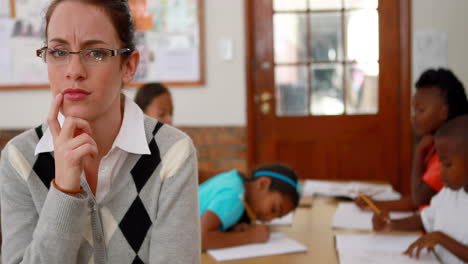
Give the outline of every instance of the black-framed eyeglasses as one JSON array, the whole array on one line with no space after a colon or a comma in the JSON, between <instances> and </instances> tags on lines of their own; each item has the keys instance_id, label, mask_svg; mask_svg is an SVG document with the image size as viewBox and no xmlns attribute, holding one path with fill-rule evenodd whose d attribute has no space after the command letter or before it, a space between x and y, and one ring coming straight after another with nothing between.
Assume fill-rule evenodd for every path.
<instances>
[{"instance_id":1,"label":"black-framed eyeglasses","mask_svg":"<svg viewBox=\"0 0 468 264\"><path fill-rule=\"evenodd\" d=\"M64 65L70 63L71 54L79 54L83 63L87 65L97 65L106 63L109 59L111 57L130 52L132 51L132 49L126 48L113 50L104 48L91 48L83 49L79 51L70 51L62 49L55 49L44 47L43 48L36 50L36 55L41 58L42 58L45 63L53 65Z\"/></svg>"}]
</instances>

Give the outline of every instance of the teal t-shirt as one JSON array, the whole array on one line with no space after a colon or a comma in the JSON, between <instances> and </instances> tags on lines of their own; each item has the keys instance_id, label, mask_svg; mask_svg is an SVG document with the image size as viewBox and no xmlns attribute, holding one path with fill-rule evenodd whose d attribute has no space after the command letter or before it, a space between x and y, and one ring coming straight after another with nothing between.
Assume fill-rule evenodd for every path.
<instances>
[{"instance_id":1,"label":"teal t-shirt","mask_svg":"<svg viewBox=\"0 0 468 264\"><path fill-rule=\"evenodd\" d=\"M244 213L244 208L242 200L245 192L242 177L236 170L229 171L219 174L211 178L199 186L200 215L203 215L206 210L210 210L216 214L220 220L222 224L221 230L224 231L226 230L238 222Z\"/></svg>"}]
</instances>

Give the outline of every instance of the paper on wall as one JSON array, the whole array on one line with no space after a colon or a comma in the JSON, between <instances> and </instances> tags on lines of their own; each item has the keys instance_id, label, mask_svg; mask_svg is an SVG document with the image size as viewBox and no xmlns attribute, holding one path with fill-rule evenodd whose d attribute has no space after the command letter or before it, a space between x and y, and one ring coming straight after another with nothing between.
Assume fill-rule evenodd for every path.
<instances>
[{"instance_id":1,"label":"paper on wall","mask_svg":"<svg viewBox=\"0 0 468 264\"><path fill-rule=\"evenodd\" d=\"M6 17L4 18L0 17L0 75L0 85L4 83L11 83L11 67L12 63L11 56L11 46L10 37L12 32L13 26L14 21L11 19Z\"/></svg>"},{"instance_id":2,"label":"paper on wall","mask_svg":"<svg viewBox=\"0 0 468 264\"><path fill-rule=\"evenodd\" d=\"M0 0L0 17L9 17L10 15L10 0Z\"/></svg>"},{"instance_id":3,"label":"paper on wall","mask_svg":"<svg viewBox=\"0 0 468 264\"><path fill-rule=\"evenodd\" d=\"M446 32L430 31L417 31L414 33L412 50L413 58L413 82L414 84L421 74L426 70L430 68L448 67L448 37Z\"/></svg>"}]
</instances>

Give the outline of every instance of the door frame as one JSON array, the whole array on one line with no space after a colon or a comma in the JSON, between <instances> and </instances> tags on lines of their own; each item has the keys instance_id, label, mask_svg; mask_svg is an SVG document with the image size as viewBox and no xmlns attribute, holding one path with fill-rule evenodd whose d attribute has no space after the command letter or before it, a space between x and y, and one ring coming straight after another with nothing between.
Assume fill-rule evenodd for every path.
<instances>
[{"instance_id":1,"label":"door frame","mask_svg":"<svg viewBox=\"0 0 468 264\"><path fill-rule=\"evenodd\" d=\"M400 166L397 170L399 174L398 181L398 185L394 187L404 194L408 194L410 190L410 181L412 158L412 133L410 113L411 113L411 93L412 95L411 73L411 0L398 0L399 4L399 36L399 55L400 75L395 86L398 90L399 119L398 138L398 158ZM244 0L245 16L246 65L246 89L247 125L247 166L249 170L258 164L255 155L257 151L256 137L258 129L256 121L256 105L254 100L255 90L255 71L260 68L255 56L255 28L254 1L250 0Z\"/></svg>"}]
</instances>

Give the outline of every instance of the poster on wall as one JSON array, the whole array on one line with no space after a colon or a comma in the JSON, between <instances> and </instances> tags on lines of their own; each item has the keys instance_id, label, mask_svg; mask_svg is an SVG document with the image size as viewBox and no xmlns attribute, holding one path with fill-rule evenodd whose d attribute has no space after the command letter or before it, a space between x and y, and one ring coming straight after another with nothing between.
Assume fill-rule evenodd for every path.
<instances>
[{"instance_id":1,"label":"poster on wall","mask_svg":"<svg viewBox=\"0 0 468 264\"><path fill-rule=\"evenodd\" d=\"M10 35L11 37L13 26L13 20L8 17L0 17L0 59L1 57L0 64L0 80L3 80L5 82L11 82L11 52Z\"/></svg>"},{"instance_id":2,"label":"poster on wall","mask_svg":"<svg viewBox=\"0 0 468 264\"><path fill-rule=\"evenodd\" d=\"M184 85L203 85L202 54L203 45L201 33L202 21L200 12L202 0L128 0L137 27L135 35L136 47L140 53L140 62L135 79L135 83L152 82L163 82L169 85L173 84ZM3 60L1 66L9 71L8 79L0 74L0 89L12 89L31 86L42 87L47 87L47 67L40 59L35 56L35 50L44 46L45 25L43 19L50 0L15 0L10 3L14 3L15 17L11 14L6 17L11 17L12 28L9 32L3 31L1 37L7 40L1 43L0 52L9 53L14 60ZM8 4L11 0L0 0L1 6Z\"/></svg>"},{"instance_id":3,"label":"poster on wall","mask_svg":"<svg viewBox=\"0 0 468 264\"><path fill-rule=\"evenodd\" d=\"M160 82L196 82L201 79L200 70L200 25L198 7L199 9L199 0L162 0L156 1L147 1L146 10L150 17L142 15L143 24L151 19L151 26L142 29L137 32L137 45L141 53L141 63L137 75L137 81L153 80ZM141 0L130 0L130 5L135 2L141 3ZM137 22L137 31L139 22Z\"/></svg>"},{"instance_id":4,"label":"poster on wall","mask_svg":"<svg viewBox=\"0 0 468 264\"><path fill-rule=\"evenodd\" d=\"M10 15L10 0L0 0L0 18L3 17L9 17Z\"/></svg>"},{"instance_id":5,"label":"poster on wall","mask_svg":"<svg viewBox=\"0 0 468 264\"><path fill-rule=\"evenodd\" d=\"M414 33L413 46L413 79L414 84L421 74L426 70L430 68L448 67L448 37L446 32L430 31L417 31Z\"/></svg>"}]
</instances>

